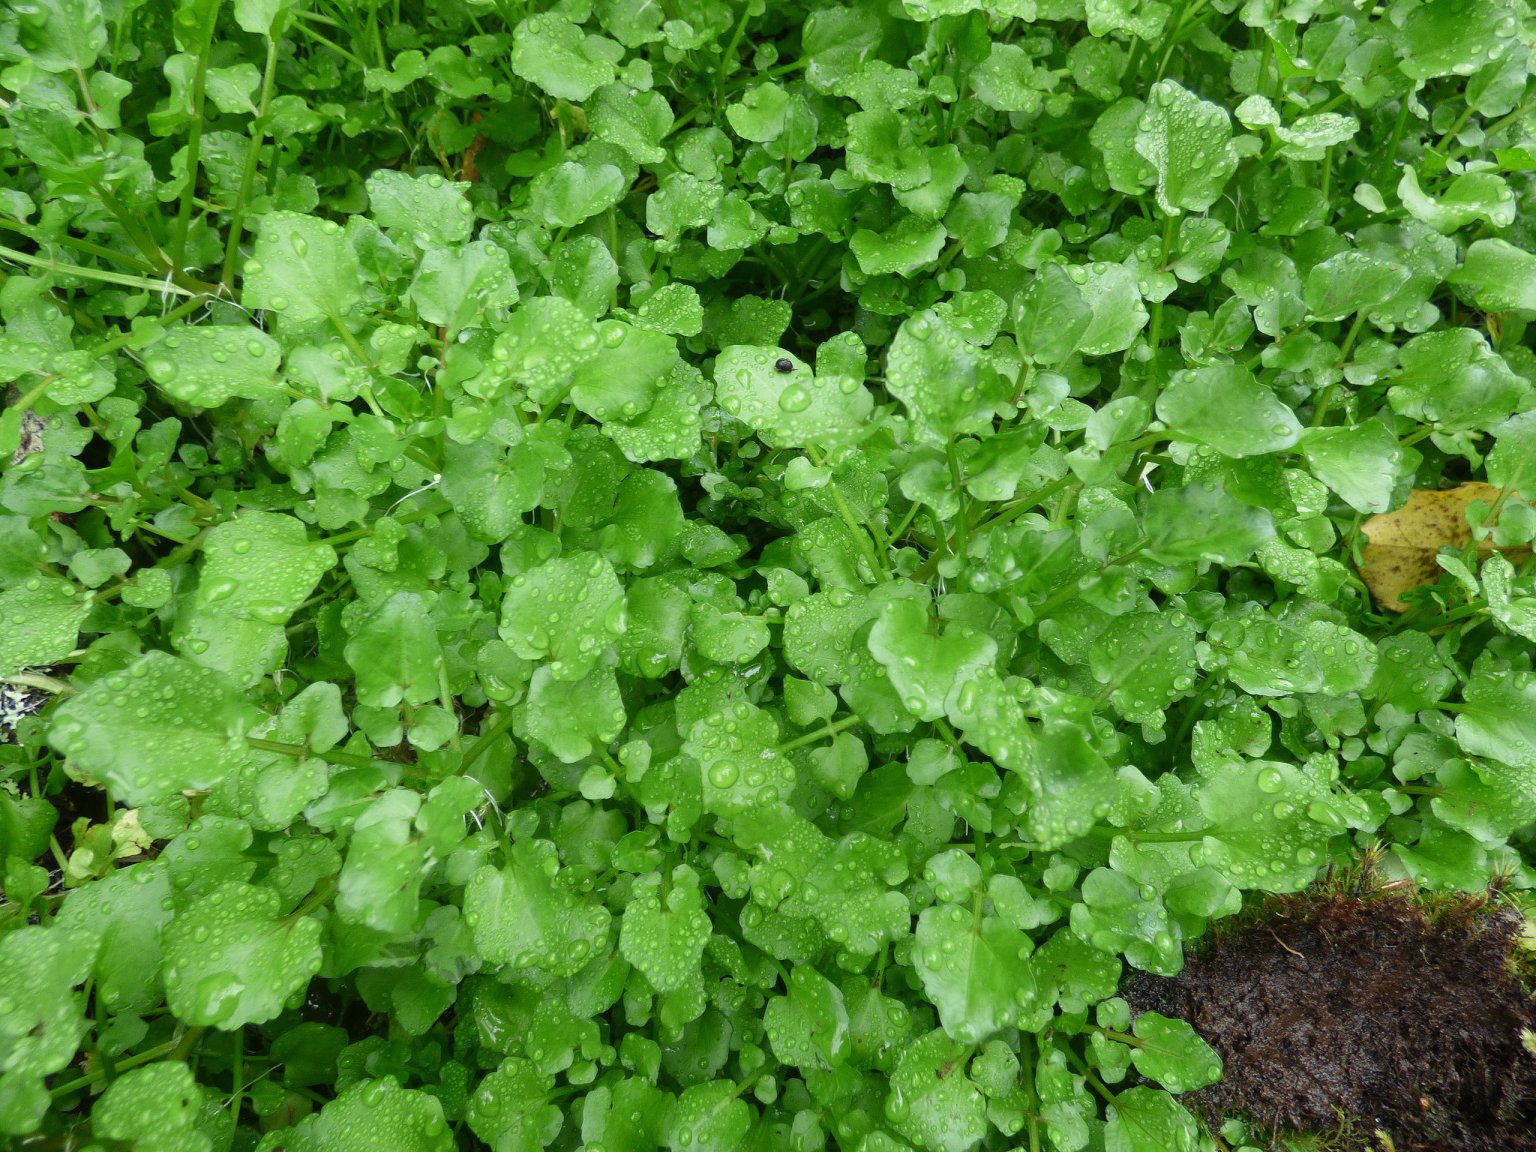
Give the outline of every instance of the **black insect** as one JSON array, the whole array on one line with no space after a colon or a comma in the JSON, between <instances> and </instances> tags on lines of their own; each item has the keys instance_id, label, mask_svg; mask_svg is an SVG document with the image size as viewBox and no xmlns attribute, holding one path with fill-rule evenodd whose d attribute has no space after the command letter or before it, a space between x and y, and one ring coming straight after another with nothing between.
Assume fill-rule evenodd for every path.
<instances>
[{"instance_id":1,"label":"black insect","mask_svg":"<svg viewBox=\"0 0 1536 1152\"><path fill-rule=\"evenodd\" d=\"M775 367L778 372L783 373L789 373L794 370L794 366L791 360L786 357L781 357L776 360Z\"/></svg>"}]
</instances>

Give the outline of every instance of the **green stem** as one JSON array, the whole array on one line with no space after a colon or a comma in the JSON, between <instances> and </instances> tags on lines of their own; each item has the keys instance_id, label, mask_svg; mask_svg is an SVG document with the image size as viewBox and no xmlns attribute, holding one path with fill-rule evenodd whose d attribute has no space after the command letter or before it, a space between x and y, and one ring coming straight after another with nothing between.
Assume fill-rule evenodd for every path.
<instances>
[{"instance_id":1,"label":"green stem","mask_svg":"<svg viewBox=\"0 0 1536 1152\"><path fill-rule=\"evenodd\" d=\"M321 878L304 902L290 914L278 923L282 926L291 926L326 904L335 894L338 884L337 877L333 874Z\"/></svg>"},{"instance_id":2,"label":"green stem","mask_svg":"<svg viewBox=\"0 0 1536 1152\"><path fill-rule=\"evenodd\" d=\"M449 510L446 506L429 504L425 506L412 509L396 514L388 514L386 518L397 524L409 523L445 513ZM372 535L377 529L377 522L362 527L322 538L321 542L337 547Z\"/></svg>"},{"instance_id":3,"label":"green stem","mask_svg":"<svg viewBox=\"0 0 1536 1152\"><path fill-rule=\"evenodd\" d=\"M1108 569L1130 561L1140 554L1150 542L1150 537L1142 537L1130 548L1118 555L1105 561L1101 566L1101 572L1107 571Z\"/></svg>"},{"instance_id":4,"label":"green stem","mask_svg":"<svg viewBox=\"0 0 1536 1152\"><path fill-rule=\"evenodd\" d=\"M730 65L735 61L735 53L743 35L753 7L751 0L747 0L743 4L742 12L731 37L722 54L716 73L715 80L716 98L729 73Z\"/></svg>"},{"instance_id":5,"label":"green stem","mask_svg":"<svg viewBox=\"0 0 1536 1152\"><path fill-rule=\"evenodd\" d=\"M776 750L780 755L836 735L861 722L859 716L848 716L838 721L828 723L822 728L777 746Z\"/></svg>"},{"instance_id":6,"label":"green stem","mask_svg":"<svg viewBox=\"0 0 1536 1152\"><path fill-rule=\"evenodd\" d=\"M118 1073L165 1058L182 1059L191 1052L207 1029L199 1027L188 1030L181 1035L153 1048L115 1062L115 1069ZM104 1071L97 1071L50 1090L50 1096L56 1100L101 1081L105 1075Z\"/></svg>"},{"instance_id":7,"label":"green stem","mask_svg":"<svg viewBox=\"0 0 1536 1152\"><path fill-rule=\"evenodd\" d=\"M4 684L30 688L56 695L64 696L72 694L74 690L69 683L38 672L19 672L10 676L0 677L0 684Z\"/></svg>"},{"instance_id":8,"label":"green stem","mask_svg":"<svg viewBox=\"0 0 1536 1152\"><path fill-rule=\"evenodd\" d=\"M889 578L889 572L872 546L869 534L854 516L852 510L842 495L835 478L829 475L828 487L840 517L848 528L863 558L869 566L871 576L877 580ZM811 459L818 467L825 467L824 459L814 448L807 448Z\"/></svg>"},{"instance_id":9,"label":"green stem","mask_svg":"<svg viewBox=\"0 0 1536 1152\"><path fill-rule=\"evenodd\" d=\"M1085 1060L1074 1051L1070 1046L1062 1047L1068 1059L1078 1070L1083 1076L1086 1083L1109 1104L1114 1104L1114 1096L1087 1064Z\"/></svg>"},{"instance_id":10,"label":"green stem","mask_svg":"<svg viewBox=\"0 0 1536 1152\"><path fill-rule=\"evenodd\" d=\"M218 0L207 9L206 25L198 30L201 34L191 96L191 120L187 136L185 184L182 191L171 255L173 267L179 269L183 262L200 164L200 149L204 115L206 77L211 44L220 6Z\"/></svg>"},{"instance_id":11,"label":"green stem","mask_svg":"<svg viewBox=\"0 0 1536 1152\"><path fill-rule=\"evenodd\" d=\"M238 1128L244 1087L242 1082L244 1067L244 1028L236 1030L233 1041L232 1067L231 1071L232 1089L229 1105L234 1123Z\"/></svg>"},{"instance_id":12,"label":"green stem","mask_svg":"<svg viewBox=\"0 0 1536 1152\"><path fill-rule=\"evenodd\" d=\"M244 220L251 194L262 145L266 136L266 121L274 87L277 58L277 39L270 35L266 38L267 48L260 100L250 131L251 141L246 157L237 199L230 221L221 276L221 282L228 291L233 292L235 267L244 225Z\"/></svg>"},{"instance_id":13,"label":"green stem","mask_svg":"<svg viewBox=\"0 0 1536 1152\"><path fill-rule=\"evenodd\" d=\"M946 445L946 457L952 484L960 507L955 534L955 552L962 554L967 550L969 535L969 503L956 444L952 439Z\"/></svg>"},{"instance_id":14,"label":"green stem","mask_svg":"<svg viewBox=\"0 0 1536 1152\"><path fill-rule=\"evenodd\" d=\"M1135 1036L1102 1026L1095 1026L1098 1033L1109 1039L1134 1048L1142 1048L1146 1046L1146 1042Z\"/></svg>"},{"instance_id":15,"label":"green stem","mask_svg":"<svg viewBox=\"0 0 1536 1152\"><path fill-rule=\"evenodd\" d=\"M0 228L26 237L40 246L58 244L77 249L100 258L122 263L145 272L152 270L136 255L66 235L49 236L41 230L33 228L12 220L0 219Z\"/></svg>"},{"instance_id":16,"label":"green stem","mask_svg":"<svg viewBox=\"0 0 1536 1152\"><path fill-rule=\"evenodd\" d=\"M1383 155L1381 171L1384 179L1390 176L1395 164L1397 150L1405 130L1411 103L1412 89L1401 96L1401 106L1388 144Z\"/></svg>"},{"instance_id":17,"label":"green stem","mask_svg":"<svg viewBox=\"0 0 1536 1152\"><path fill-rule=\"evenodd\" d=\"M94 359L106 356L143 338L143 334L130 330L122 330L116 335L93 347L90 351ZM209 296L199 296L182 304L161 316L158 321L163 324L178 320L199 310L209 304Z\"/></svg>"},{"instance_id":18,"label":"green stem","mask_svg":"<svg viewBox=\"0 0 1536 1152\"><path fill-rule=\"evenodd\" d=\"M1171 832L1161 832L1135 831L1128 829L1112 830L1119 835L1123 835L1133 843L1185 843L1198 842L1204 839L1207 833L1203 831Z\"/></svg>"},{"instance_id":19,"label":"green stem","mask_svg":"<svg viewBox=\"0 0 1536 1152\"><path fill-rule=\"evenodd\" d=\"M510 710L498 714L494 722L484 730L464 755L460 763L459 774L466 776L475 763L490 750L497 740L511 728L513 721L513 714Z\"/></svg>"},{"instance_id":20,"label":"green stem","mask_svg":"<svg viewBox=\"0 0 1536 1152\"><path fill-rule=\"evenodd\" d=\"M320 752L304 746L270 740L252 736L245 736L246 742L251 748L300 759L313 757L338 766L357 767L380 767L392 770L399 769L401 765L357 754L333 751Z\"/></svg>"},{"instance_id":21,"label":"green stem","mask_svg":"<svg viewBox=\"0 0 1536 1152\"><path fill-rule=\"evenodd\" d=\"M0 258L61 275L74 276L154 292L160 292L181 296L199 296L198 292L167 280L150 278L77 265L64 264L50 258L42 258L0 245Z\"/></svg>"}]
</instances>

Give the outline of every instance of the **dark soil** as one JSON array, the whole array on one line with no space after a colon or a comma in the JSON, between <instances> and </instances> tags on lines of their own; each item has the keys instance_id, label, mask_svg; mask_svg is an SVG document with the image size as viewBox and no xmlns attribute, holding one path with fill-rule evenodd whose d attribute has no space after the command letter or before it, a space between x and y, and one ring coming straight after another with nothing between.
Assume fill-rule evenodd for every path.
<instances>
[{"instance_id":1,"label":"dark soil","mask_svg":"<svg viewBox=\"0 0 1536 1152\"><path fill-rule=\"evenodd\" d=\"M1536 1026L1536 1006L1510 964L1516 920L1508 915L1467 908L1442 912L1432 924L1420 907L1399 895L1379 893L1361 898L1341 895L1277 900L1259 917L1218 938L1174 979L1139 974L1124 991L1135 1013L1150 1010L1189 1021L1224 1059L1222 1081L1183 1099L1215 1125L1224 1116L1242 1115L1262 1131L1336 1132L1343 1122L1368 1137L1378 1128L1389 1134L1398 1152L1536 1152L1536 1059L1522 1049L1521 1029Z\"/></svg>"}]
</instances>

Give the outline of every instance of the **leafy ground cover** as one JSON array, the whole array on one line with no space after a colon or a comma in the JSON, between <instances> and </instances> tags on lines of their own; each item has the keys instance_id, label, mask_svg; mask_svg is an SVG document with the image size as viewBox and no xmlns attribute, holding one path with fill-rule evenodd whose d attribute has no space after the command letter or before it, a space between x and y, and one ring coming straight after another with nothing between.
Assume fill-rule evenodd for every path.
<instances>
[{"instance_id":1,"label":"leafy ground cover","mask_svg":"<svg viewBox=\"0 0 1536 1152\"><path fill-rule=\"evenodd\" d=\"M1536 395L1531 12L1520 0L1032 0L770 5L712 0L390 0L14 0L0 23L0 671L9 744L0 749L0 1131L34 1148L442 1152L453 1149L1189 1152L1222 1146L1177 1098L1219 1080L1220 1058L1184 1019L1129 1009L1124 974L1174 975L1212 922L1378 849L1390 876L1433 889L1531 889L1536 797Z\"/></svg>"}]
</instances>

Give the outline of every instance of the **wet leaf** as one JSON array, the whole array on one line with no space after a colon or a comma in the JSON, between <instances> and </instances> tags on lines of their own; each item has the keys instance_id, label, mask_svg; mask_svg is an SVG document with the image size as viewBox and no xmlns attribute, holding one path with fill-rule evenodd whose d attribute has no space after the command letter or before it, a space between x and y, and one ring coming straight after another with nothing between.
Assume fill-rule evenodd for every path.
<instances>
[{"instance_id":1,"label":"wet leaf","mask_svg":"<svg viewBox=\"0 0 1536 1152\"><path fill-rule=\"evenodd\" d=\"M1170 1092L1183 1093L1216 1082L1222 1071L1220 1056L1185 1021L1167 1018L1156 1012L1144 1012L1135 1019L1133 1030L1142 1045L1131 1050L1130 1060L1140 1073L1158 1082Z\"/></svg>"},{"instance_id":2,"label":"wet leaf","mask_svg":"<svg viewBox=\"0 0 1536 1152\"><path fill-rule=\"evenodd\" d=\"M1467 519L1467 509L1477 500L1491 507L1498 499L1499 490L1483 482L1469 482L1448 490L1414 490L1401 508L1369 518L1361 528L1368 541L1362 554L1361 573L1377 602L1393 612L1407 611L1404 594L1421 585L1437 580L1443 571L1435 560L1443 548L1461 549L1472 541L1472 530ZM1479 543L1480 550L1492 549L1491 543Z\"/></svg>"},{"instance_id":3,"label":"wet leaf","mask_svg":"<svg viewBox=\"0 0 1536 1152\"><path fill-rule=\"evenodd\" d=\"M247 762L248 754L243 736L255 720L256 714L222 675L160 652L149 652L64 702L54 713L49 730L49 741L72 762L77 771L108 783L118 797L132 804L162 800L178 792L210 789Z\"/></svg>"},{"instance_id":4,"label":"wet leaf","mask_svg":"<svg viewBox=\"0 0 1536 1152\"><path fill-rule=\"evenodd\" d=\"M438 1099L424 1092L401 1088L393 1076L357 1081L320 1110L292 1128L267 1134L257 1147L257 1152L354 1152L384 1146L404 1152L449 1152L455 1145Z\"/></svg>"},{"instance_id":5,"label":"wet leaf","mask_svg":"<svg viewBox=\"0 0 1536 1152\"><path fill-rule=\"evenodd\" d=\"M638 880L622 916L619 944L620 953L648 979L652 987L662 993L680 990L697 977L700 959L710 934L710 921L704 910L697 873L682 864L666 879L653 873Z\"/></svg>"},{"instance_id":6,"label":"wet leaf","mask_svg":"<svg viewBox=\"0 0 1536 1152\"><path fill-rule=\"evenodd\" d=\"M92 930L23 926L0 936L0 969L9 974L5 987L0 990L0 1133L21 1134L35 1130L49 1108L49 1094L43 1078L66 1068L89 1028L85 1016L85 998L73 990L90 972L100 937Z\"/></svg>"},{"instance_id":7,"label":"wet leaf","mask_svg":"<svg viewBox=\"0 0 1536 1152\"><path fill-rule=\"evenodd\" d=\"M289 998L303 991L321 967L320 924L310 916L280 921L278 894L269 888L228 881L180 911L164 931L163 973L168 1005L187 1024L234 1030L253 1023L263 1023L281 1014Z\"/></svg>"}]
</instances>

